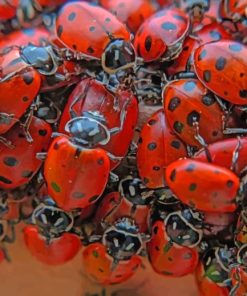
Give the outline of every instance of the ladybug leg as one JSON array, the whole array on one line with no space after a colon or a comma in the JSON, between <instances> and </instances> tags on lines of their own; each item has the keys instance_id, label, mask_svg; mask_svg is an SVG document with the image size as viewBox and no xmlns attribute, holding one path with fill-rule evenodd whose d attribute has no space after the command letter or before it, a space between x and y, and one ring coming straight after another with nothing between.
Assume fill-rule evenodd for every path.
<instances>
[{"instance_id":1,"label":"ladybug leg","mask_svg":"<svg viewBox=\"0 0 247 296\"><path fill-rule=\"evenodd\" d=\"M235 149L233 153L232 160L231 168L229 168L233 171L236 171L236 167L239 156L239 152L242 147L240 139L240 137L236 137L238 138L238 142Z\"/></svg>"},{"instance_id":2,"label":"ladybug leg","mask_svg":"<svg viewBox=\"0 0 247 296\"><path fill-rule=\"evenodd\" d=\"M45 160L47 156L47 152L38 152L40 153L36 153L36 159L43 161Z\"/></svg>"},{"instance_id":3,"label":"ladybug leg","mask_svg":"<svg viewBox=\"0 0 247 296\"><path fill-rule=\"evenodd\" d=\"M0 143L4 144L5 146L11 149L14 149L15 147L12 143L12 142L1 136L0 137Z\"/></svg>"},{"instance_id":4,"label":"ladybug leg","mask_svg":"<svg viewBox=\"0 0 247 296\"><path fill-rule=\"evenodd\" d=\"M205 151L207 158L208 162L212 162L212 158L210 153L208 149L208 145L207 144L201 135L200 136L199 129L199 124L196 120L194 123L193 121L193 125L195 128L195 133L196 131L195 138L201 145L202 145L205 150Z\"/></svg>"},{"instance_id":5,"label":"ladybug leg","mask_svg":"<svg viewBox=\"0 0 247 296\"><path fill-rule=\"evenodd\" d=\"M0 251L3 252L4 257L7 262L11 262L11 259L6 248L3 243L0 243Z\"/></svg>"},{"instance_id":6,"label":"ladybug leg","mask_svg":"<svg viewBox=\"0 0 247 296\"><path fill-rule=\"evenodd\" d=\"M122 108L120 115L120 126L118 127L114 127L110 129L109 130L110 135L113 135L118 133L122 131L124 126L124 123L126 118L127 110L126 110L129 103L129 100L126 100Z\"/></svg>"},{"instance_id":7,"label":"ladybug leg","mask_svg":"<svg viewBox=\"0 0 247 296\"><path fill-rule=\"evenodd\" d=\"M15 223L11 223L11 222L8 224L10 232L10 236L8 235L6 235L3 241L7 243L13 243L16 239L14 224Z\"/></svg>"},{"instance_id":8,"label":"ladybug leg","mask_svg":"<svg viewBox=\"0 0 247 296\"><path fill-rule=\"evenodd\" d=\"M118 175L114 174L116 173L110 172L110 181L114 183L119 181L119 179Z\"/></svg>"}]
</instances>

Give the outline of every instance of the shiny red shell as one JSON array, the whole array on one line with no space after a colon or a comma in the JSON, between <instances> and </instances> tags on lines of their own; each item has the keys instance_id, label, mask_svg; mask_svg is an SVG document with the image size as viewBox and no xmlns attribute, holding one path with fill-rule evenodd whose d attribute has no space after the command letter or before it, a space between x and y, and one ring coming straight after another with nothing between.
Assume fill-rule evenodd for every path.
<instances>
[{"instance_id":1,"label":"shiny red shell","mask_svg":"<svg viewBox=\"0 0 247 296\"><path fill-rule=\"evenodd\" d=\"M48 151L47 157L45 161L44 170L44 175L47 183L48 193L55 201L59 207L67 211L77 208L85 208L96 202L103 192L107 183L110 170L110 164L109 159L105 151L99 148L91 149L85 149L73 143L66 137L61 136L55 139L52 143Z\"/></svg>"},{"instance_id":2,"label":"shiny red shell","mask_svg":"<svg viewBox=\"0 0 247 296\"><path fill-rule=\"evenodd\" d=\"M56 20L56 29L57 35L62 43L67 47L74 51L77 51L91 57L100 59L103 52L107 45L114 39L130 40L130 34L123 23L118 20L117 17L101 7L95 5L91 5L84 2L72 2L65 5L61 10Z\"/></svg>"},{"instance_id":3,"label":"shiny red shell","mask_svg":"<svg viewBox=\"0 0 247 296\"><path fill-rule=\"evenodd\" d=\"M134 275L138 268L141 264L141 258L137 255L132 256L130 260L122 261L117 262L115 267L112 258L107 253L106 247L100 243L92 243L86 247L83 251L82 258L83 264L86 274L99 284L103 285L116 284L121 283L127 280Z\"/></svg>"},{"instance_id":4,"label":"shiny red shell","mask_svg":"<svg viewBox=\"0 0 247 296\"><path fill-rule=\"evenodd\" d=\"M24 240L27 247L29 251L36 259L45 264L54 265L54 266L63 264L69 261L74 258L79 251L81 247L81 242L78 236L74 234L70 233L63 233L59 238L52 239L50 243L47 243L46 238L39 234L37 228L34 226L28 226L24 228Z\"/></svg>"},{"instance_id":5,"label":"shiny red shell","mask_svg":"<svg viewBox=\"0 0 247 296\"><path fill-rule=\"evenodd\" d=\"M171 242L166 232L166 229L163 221L156 221L152 228L152 232L151 239L147 245L149 259L152 266L155 271L163 276L178 277L184 276L193 273L198 263L198 251L194 248L183 247Z\"/></svg>"},{"instance_id":6,"label":"shiny red shell","mask_svg":"<svg viewBox=\"0 0 247 296\"><path fill-rule=\"evenodd\" d=\"M36 173L42 165L42 161L36 158L36 154L39 152L43 152L47 150L49 145L51 136L52 130L49 124L42 120L33 116L29 128L29 133L33 139L33 143L29 143L26 138L23 130L18 123L10 130L3 136L14 144L14 149L8 147L4 144L0 142L0 188L5 189L12 189L28 183Z\"/></svg>"},{"instance_id":7,"label":"shiny red shell","mask_svg":"<svg viewBox=\"0 0 247 296\"><path fill-rule=\"evenodd\" d=\"M171 52L169 52L169 49L173 49L174 45L178 51L182 50L182 44L184 39L189 32L190 24L188 16L182 11L176 8L165 8L148 18L141 26L138 30L135 37L134 44L137 54L147 62L155 61L161 58L165 58L169 59Z\"/></svg>"},{"instance_id":8,"label":"shiny red shell","mask_svg":"<svg viewBox=\"0 0 247 296\"><path fill-rule=\"evenodd\" d=\"M169 127L163 110L160 110L151 116L143 127L140 136L137 153L137 165L139 174L142 179L143 183L149 188L159 188L164 186L164 171L167 165L176 160L187 155L187 151L184 144Z\"/></svg>"},{"instance_id":9,"label":"shiny red shell","mask_svg":"<svg viewBox=\"0 0 247 296\"><path fill-rule=\"evenodd\" d=\"M0 21L2 22L12 19L10 18L14 18L16 14L16 10L19 3L19 0L0 0Z\"/></svg>"},{"instance_id":10,"label":"shiny red shell","mask_svg":"<svg viewBox=\"0 0 247 296\"><path fill-rule=\"evenodd\" d=\"M69 113L72 104L74 110L79 116L86 111L97 111L105 117L106 121L106 126L108 129L120 126L120 116L122 108L126 108L126 114L122 131L110 136L110 141L105 145L99 145L99 147L118 157L124 157L127 153L134 134L134 129L136 125L138 116L138 104L136 99L132 92L128 91L120 91L114 95L107 90L102 84L92 79L84 79L79 83L71 94L66 105L60 120L59 131L64 133L65 132L64 128L67 122L71 119L70 112ZM111 169L115 168L120 162L111 160ZM73 102L79 97L82 98L76 102L73 106ZM127 105L125 107L126 101L128 101Z\"/></svg>"},{"instance_id":11,"label":"shiny red shell","mask_svg":"<svg viewBox=\"0 0 247 296\"><path fill-rule=\"evenodd\" d=\"M196 140L197 132L195 122L198 122L198 131L200 135L206 143L211 143L221 139L224 137L222 128L223 126L223 112L215 99L202 84L198 79L182 79L180 80L174 80L166 85L163 91L163 99L166 118L171 128L185 143L200 149L201 145L197 139Z\"/></svg>"},{"instance_id":12,"label":"shiny red shell","mask_svg":"<svg viewBox=\"0 0 247 296\"><path fill-rule=\"evenodd\" d=\"M165 175L166 181L168 185L181 202L199 210L210 212L234 212L236 209L235 199L238 193L240 183L239 179L236 175L226 168L194 160L187 159L183 159L174 162L167 167Z\"/></svg>"},{"instance_id":13,"label":"shiny red shell","mask_svg":"<svg viewBox=\"0 0 247 296\"><path fill-rule=\"evenodd\" d=\"M238 42L230 41L219 41L217 42L209 43L202 45L194 51L194 68L198 78L206 87L217 95L233 104L246 104L247 98L247 78L246 74L247 70L247 47Z\"/></svg>"}]
</instances>

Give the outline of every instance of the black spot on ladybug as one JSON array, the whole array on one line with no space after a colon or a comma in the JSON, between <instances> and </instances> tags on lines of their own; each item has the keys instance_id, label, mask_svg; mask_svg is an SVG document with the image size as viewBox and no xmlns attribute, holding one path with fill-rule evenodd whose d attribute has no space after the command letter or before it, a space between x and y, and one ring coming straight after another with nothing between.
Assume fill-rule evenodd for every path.
<instances>
[{"instance_id":1,"label":"black spot on ladybug","mask_svg":"<svg viewBox=\"0 0 247 296\"><path fill-rule=\"evenodd\" d=\"M247 89L242 89L244 90L240 90L239 94L241 98L247 98Z\"/></svg>"},{"instance_id":2,"label":"black spot on ladybug","mask_svg":"<svg viewBox=\"0 0 247 296\"><path fill-rule=\"evenodd\" d=\"M232 180L228 180L227 183L227 187L230 188L234 185L234 182Z\"/></svg>"},{"instance_id":3,"label":"black spot on ladybug","mask_svg":"<svg viewBox=\"0 0 247 296\"><path fill-rule=\"evenodd\" d=\"M96 29L95 26L90 26L89 29L90 32L96 31L94 30Z\"/></svg>"},{"instance_id":4,"label":"black spot on ladybug","mask_svg":"<svg viewBox=\"0 0 247 296\"><path fill-rule=\"evenodd\" d=\"M61 25L59 25L57 29L57 33L58 37L62 37L61 36L63 32L63 26Z\"/></svg>"},{"instance_id":5,"label":"black spot on ladybug","mask_svg":"<svg viewBox=\"0 0 247 296\"><path fill-rule=\"evenodd\" d=\"M230 44L229 47L230 50L234 52L240 52L242 49L242 45L238 43L233 43L235 44Z\"/></svg>"},{"instance_id":6,"label":"black spot on ladybug","mask_svg":"<svg viewBox=\"0 0 247 296\"><path fill-rule=\"evenodd\" d=\"M198 57L198 61L199 61L203 60L206 56L207 55L207 51L205 49L203 50L202 50Z\"/></svg>"},{"instance_id":7,"label":"black spot on ladybug","mask_svg":"<svg viewBox=\"0 0 247 296\"><path fill-rule=\"evenodd\" d=\"M174 130L178 133L181 134L184 128L184 124L178 121L176 121L173 126Z\"/></svg>"},{"instance_id":8,"label":"black spot on ladybug","mask_svg":"<svg viewBox=\"0 0 247 296\"><path fill-rule=\"evenodd\" d=\"M226 91L224 91L224 95L228 96L228 92Z\"/></svg>"},{"instance_id":9,"label":"black spot on ladybug","mask_svg":"<svg viewBox=\"0 0 247 296\"><path fill-rule=\"evenodd\" d=\"M59 185L55 182L51 182L51 186L55 192L59 192L57 193L61 192L61 189Z\"/></svg>"},{"instance_id":10,"label":"black spot on ladybug","mask_svg":"<svg viewBox=\"0 0 247 296\"><path fill-rule=\"evenodd\" d=\"M227 62L227 61L224 57L220 57L216 60L215 67L218 71L220 71L224 70L225 66Z\"/></svg>"},{"instance_id":11,"label":"black spot on ladybug","mask_svg":"<svg viewBox=\"0 0 247 296\"><path fill-rule=\"evenodd\" d=\"M222 35L217 31L212 30L212 31L209 32L209 33L213 40L212 41L222 40L220 39L222 39Z\"/></svg>"},{"instance_id":12,"label":"black spot on ladybug","mask_svg":"<svg viewBox=\"0 0 247 296\"><path fill-rule=\"evenodd\" d=\"M92 47L88 47L87 50L87 52L92 54L93 52L94 54L94 49Z\"/></svg>"},{"instance_id":13,"label":"black spot on ladybug","mask_svg":"<svg viewBox=\"0 0 247 296\"><path fill-rule=\"evenodd\" d=\"M148 121L148 125L152 126L152 125L156 124L157 120L153 119L151 119Z\"/></svg>"},{"instance_id":14,"label":"black spot on ladybug","mask_svg":"<svg viewBox=\"0 0 247 296\"><path fill-rule=\"evenodd\" d=\"M18 136L20 138L25 138L25 135L21 133L19 133Z\"/></svg>"},{"instance_id":15,"label":"black spot on ladybug","mask_svg":"<svg viewBox=\"0 0 247 296\"><path fill-rule=\"evenodd\" d=\"M33 75L30 73L23 73L23 82L24 80L25 84L30 85L33 81Z\"/></svg>"},{"instance_id":16,"label":"black spot on ladybug","mask_svg":"<svg viewBox=\"0 0 247 296\"><path fill-rule=\"evenodd\" d=\"M23 102L26 102L30 99L26 96L25 96L22 98Z\"/></svg>"},{"instance_id":17,"label":"black spot on ladybug","mask_svg":"<svg viewBox=\"0 0 247 296\"><path fill-rule=\"evenodd\" d=\"M58 142L56 142L53 147L54 150L58 150L60 145L59 146Z\"/></svg>"},{"instance_id":18,"label":"black spot on ladybug","mask_svg":"<svg viewBox=\"0 0 247 296\"><path fill-rule=\"evenodd\" d=\"M139 144L142 144L143 142L143 140L141 136L138 141Z\"/></svg>"},{"instance_id":19,"label":"black spot on ladybug","mask_svg":"<svg viewBox=\"0 0 247 296\"><path fill-rule=\"evenodd\" d=\"M77 50L77 45L73 44L72 47L74 50Z\"/></svg>"},{"instance_id":20,"label":"black spot on ladybug","mask_svg":"<svg viewBox=\"0 0 247 296\"><path fill-rule=\"evenodd\" d=\"M162 271L163 274L168 276L173 275L173 273L168 271Z\"/></svg>"},{"instance_id":21,"label":"black spot on ladybug","mask_svg":"<svg viewBox=\"0 0 247 296\"><path fill-rule=\"evenodd\" d=\"M17 165L18 164L18 160L16 158L12 157L5 157L3 160L4 164L8 166L13 167Z\"/></svg>"},{"instance_id":22,"label":"black spot on ladybug","mask_svg":"<svg viewBox=\"0 0 247 296\"><path fill-rule=\"evenodd\" d=\"M108 23L112 20L108 17L106 19L105 17L105 22Z\"/></svg>"},{"instance_id":23,"label":"black spot on ladybug","mask_svg":"<svg viewBox=\"0 0 247 296\"><path fill-rule=\"evenodd\" d=\"M170 179L173 183L175 181L176 177L176 169L173 169L170 175Z\"/></svg>"},{"instance_id":24,"label":"black spot on ladybug","mask_svg":"<svg viewBox=\"0 0 247 296\"><path fill-rule=\"evenodd\" d=\"M153 142L151 143L149 143L147 147L149 151L150 150L151 151L156 149L157 148L157 144Z\"/></svg>"},{"instance_id":25,"label":"black spot on ladybug","mask_svg":"<svg viewBox=\"0 0 247 296\"><path fill-rule=\"evenodd\" d=\"M240 78L244 77L244 73L240 73Z\"/></svg>"},{"instance_id":26,"label":"black spot on ladybug","mask_svg":"<svg viewBox=\"0 0 247 296\"><path fill-rule=\"evenodd\" d=\"M172 262L173 260L173 258L172 257L168 257L168 261Z\"/></svg>"},{"instance_id":27,"label":"black spot on ladybug","mask_svg":"<svg viewBox=\"0 0 247 296\"><path fill-rule=\"evenodd\" d=\"M102 273L105 271L101 268L97 269Z\"/></svg>"},{"instance_id":28,"label":"black spot on ladybug","mask_svg":"<svg viewBox=\"0 0 247 296\"><path fill-rule=\"evenodd\" d=\"M218 131L213 131L212 134L212 136L216 137L217 135L218 137Z\"/></svg>"},{"instance_id":29,"label":"black spot on ladybug","mask_svg":"<svg viewBox=\"0 0 247 296\"><path fill-rule=\"evenodd\" d=\"M73 12L69 14L68 19L69 21L73 21L75 19L76 15L76 14L77 13Z\"/></svg>"},{"instance_id":30,"label":"black spot on ladybug","mask_svg":"<svg viewBox=\"0 0 247 296\"><path fill-rule=\"evenodd\" d=\"M192 192L196 190L197 186L197 184L195 183L191 183L189 186L189 191L193 191Z\"/></svg>"},{"instance_id":31,"label":"black spot on ladybug","mask_svg":"<svg viewBox=\"0 0 247 296\"><path fill-rule=\"evenodd\" d=\"M89 201L90 203L96 201L98 199L98 195L94 195L96 196L91 196L93 197L89 198Z\"/></svg>"},{"instance_id":32,"label":"black spot on ladybug","mask_svg":"<svg viewBox=\"0 0 247 296\"><path fill-rule=\"evenodd\" d=\"M171 22L164 22L164 24L163 22L161 26L162 28L163 29L168 31L172 30L176 30L177 28L176 24L175 24Z\"/></svg>"},{"instance_id":33,"label":"black spot on ladybug","mask_svg":"<svg viewBox=\"0 0 247 296\"><path fill-rule=\"evenodd\" d=\"M183 16L177 14L173 14L173 18L178 19L176 20L180 20L184 22L187 22L187 19Z\"/></svg>"},{"instance_id":34,"label":"black spot on ladybug","mask_svg":"<svg viewBox=\"0 0 247 296\"><path fill-rule=\"evenodd\" d=\"M151 36L147 36L145 40L145 48L147 52L149 52L152 46L152 37Z\"/></svg>"},{"instance_id":35,"label":"black spot on ladybug","mask_svg":"<svg viewBox=\"0 0 247 296\"><path fill-rule=\"evenodd\" d=\"M153 170L156 171L160 171L160 167L158 166L153 166Z\"/></svg>"},{"instance_id":36,"label":"black spot on ladybug","mask_svg":"<svg viewBox=\"0 0 247 296\"><path fill-rule=\"evenodd\" d=\"M76 199L80 199L86 196L85 195L85 194L81 192L73 192L72 195L72 197Z\"/></svg>"},{"instance_id":37,"label":"black spot on ladybug","mask_svg":"<svg viewBox=\"0 0 247 296\"><path fill-rule=\"evenodd\" d=\"M98 165L103 165L104 163L104 159L103 158L99 158L97 161Z\"/></svg>"},{"instance_id":38,"label":"black spot on ladybug","mask_svg":"<svg viewBox=\"0 0 247 296\"><path fill-rule=\"evenodd\" d=\"M157 246L155 246L155 250L158 251L160 251L160 248Z\"/></svg>"},{"instance_id":39,"label":"black spot on ladybug","mask_svg":"<svg viewBox=\"0 0 247 296\"><path fill-rule=\"evenodd\" d=\"M0 176L0 182L7 184L12 184L12 181L2 176Z\"/></svg>"},{"instance_id":40,"label":"black spot on ladybug","mask_svg":"<svg viewBox=\"0 0 247 296\"><path fill-rule=\"evenodd\" d=\"M179 148L180 150L181 145L180 141L176 140L174 140L171 142L171 146L174 148L178 150Z\"/></svg>"},{"instance_id":41,"label":"black spot on ladybug","mask_svg":"<svg viewBox=\"0 0 247 296\"><path fill-rule=\"evenodd\" d=\"M196 83L193 81L187 81L189 82L185 82L184 87L183 87L185 91L190 92L194 90L196 86Z\"/></svg>"},{"instance_id":42,"label":"black spot on ladybug","mask_svg":"<svg viewBox=\"0 0 247 296\"><path fill-rule=\"evenodd\" d=\"M25 178L31 178L34 172L32 171L31 171L26 170L22 172L21 176Z\"/></svg>"},{"instance_id":43,"label":"black spot on ladybug","mask_svg":"<svg viewBox=\"0 0 247 296\"><path fill-rule=\"evenodd\" d=\"M143 178L143 182L146 186L149 182L149 179L145 177Z\"/></svg>"},{"instance_id":44,"label":"black spot on ladybug","mask_svg":"<svg viewBox=\"0 0 247 296\"><path fill-rule=\"evenodd\" d=\"M170 101L168 106L168 110L170 111L174 111L180 104L181 102L180 98L176 97L173 97Z\"/></svg>"},{"instance_id":45,"label":"black spot on ladybug","mask_svg":"<svg viewBox=\"0 0 247 296\"><path fill-rule=\"evenodd\" d=\"M156 234L158 233L158 227L157 226L153 228L153 233Z\"/></svg>"},{"instance_id":46,"label":"black spot on ladybug","mask_svg":"<svg viewBox=\"0 0 247 296\"><path fill-rule=\"evenodd\" d=\"M185 46L184 48L183 46L183 51L188 51L189 50L189 46Z\"/></svg>"},{"instance_id":47,"label":"black spot on ladybug","mask_svg":"<svg viewBox=\"0 0 247 296\"><path fill-rule=\"evenodd\" d=\"M196 166L196 165L192 163L188 165L185 170L187 172L193 172L195 170Z\"/></svg>"},{"instance_id":48,"label":"black spot on ladybug","mask_svg":"<svg viewBox=\"0 0 247 296\"><path fill-rule=\"evenodd\" d=\"M187 124L192 127L193 127L195 122L199 122L200 120L200 115L197 111L193 110L195 111L190 112L187 117Z\"/></svg>"},{"instance_id":49,"label":"black spot on ladybug","mask_svg":"<svg viewBox=\"0 0 247 296\"><path fill-rule=\"evenodd\" d=\"M212 96L209 94L205 95L202 99L202 103L207 106L209 106L213 105L216 101L213 96Z\"/></svg>"},{"instance_id":50,"label":"black spot on ladybug","mask_svg":"<svg viewBox=\"0 0 247 296\"><path fill-rule=\"evenodd\" d=\"M211 80L211 71L209 70L205 70L203 73L203 79L204 81L209 83Z\"/></svg>"},{"instance_id":51,"label":"black spot on ladybug","mask_svg":"<svg viewBox=\"0 0 247 296\"><path fill-rule=\"evenodd\" d=\"M40 136L46 136L47 134L47 130L43 129L40 129L38 132Z\"/></svg>"}]
</instances>

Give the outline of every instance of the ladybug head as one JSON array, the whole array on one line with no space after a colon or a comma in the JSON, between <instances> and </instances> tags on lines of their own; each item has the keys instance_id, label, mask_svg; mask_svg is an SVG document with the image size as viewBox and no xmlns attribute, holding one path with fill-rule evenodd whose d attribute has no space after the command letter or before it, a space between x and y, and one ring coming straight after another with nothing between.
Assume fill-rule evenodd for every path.
<instances>
[{"instance_id":1,"label":"ladybug head","mask_svg":"<svg viewBox=\"0 0 247 296\"><path fill-rule=\"evenodd\" d=\"M39 229L39 230L43 235L49 239L50 238L58 237L59 236L64 232L68 231L72 228L73 224L73 215L60 209L52 205L42 203L33 211L32 218L32 223L36 225Z\"/></svg>"},{"instance_id":2,"label":"ladybug head","mask_svg":"<svg viewBox=\"0 0 247 296\"><path fill-rule=\"evenodd\" d=\"M135 65L136 57L135 51L134 48L130 42L124 40L118 39L110 42L105 49L105 50L102 56L102 69L109 74L113 74L120 70L124 70L130 68L131 68Z\"/></svg>"},{"instance_id":3,"label":"ladybug head","mask_svg":"<svg viewBox=\"0 0 247 296\"><path fill-rule=\"evenodd\" d=\"M103 243L107 248L109 254L116 260L129 260L134 254L139 254L142 248L142 241L141 236L137 227L132 219L124 217L114 223L114 225L107 229L104 234L102 239Z\"/></svg>"},{"instance_id":4,"label":"ladybug head","mask_svg":"<svg viewBox=\"0 0 247 296\"><path fill-rule=\"evenodd\" d=\"M154 194L154 190L151 190L146 187L145 186L139 178L134 178L130 176L128 176L128 177L120 181L119 186L119 191L123 197L130 201L132 204L137 205L149 205L152 199Z\"/></svg>"},{"instance_id":5,"label":"ladybug head","mask_svg":"<svg viewBox=\"0 0 247 296\"><path fill-rule=\"evenodd\" d=\"M65 127L65 131L71 134L75 143L88 147L93 147L98 144L102 145L106 145L109 141L110 137L110 133L105 125L105 120L103 116L97 112L91 112L87 111L82 113L82 116L74 118L67 122Z\"/></svg>"},{"instance_id":6,"label":"ladybug head","mask_svg":"<svg viewBox=\"0 0 247 296\"><path fill-rule=\"evenodd\" d=\"M59 60L51 46L38 47L30 44L30 45L23 47L21 51L21 55L24 60L30 65L37 69L41 74L46 75L51 75L55 74L59 65Z\"/></svg>"},{"instance_id":7,"label":"ladybug head","mask_svg":"<svg viewBox=\"0 0 247 296\"><path fill-rule=\"evenodd\" d=\"M194 21L199 21L202 19L204 12L208 10L210 5L209 0L186 0L188 1L184 1L186 6L186 10L190 12Z\"/></svg>"}]
</instances>

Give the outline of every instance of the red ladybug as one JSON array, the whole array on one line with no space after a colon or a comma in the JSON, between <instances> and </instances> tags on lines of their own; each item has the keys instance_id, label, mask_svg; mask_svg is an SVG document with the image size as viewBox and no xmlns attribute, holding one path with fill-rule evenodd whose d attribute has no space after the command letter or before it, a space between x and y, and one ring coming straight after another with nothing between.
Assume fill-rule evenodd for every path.
<instances>
[{"instance_id":1,"label":"red ladybug","mask_svg":"<svg viewBox=\"0 0 247 296\"><path fill-rule=\"evenodd\" d=\"M239 178L236 175L226 168L194 160L187 159L183 159L174 162L167 167L165 174L166 181L168 185L174 193L181 201L187 205L206 212L234 212L236 209L236 198L239 190L240 184Z\"/></svg>"},{"instance_id":2,"label":"red ladybug","mask_svg":"<svg viewBox=\"0 0 247 296\"><path fill-rule=\"evenodd\" d=\"M176 160L187 155L187 151L184 144L169 127L163 110L159 110L149 118L145 125L144 125L140 134L137 153L137 165L139 174L142 179L144 184L149 188L159 188L164 186L164 171L167 165Z\"/></svg>"},{"instance_id":3,"label":"red ladybug","mask_svg":"<svg viewBox=\"0 0 247 296\"><path fill-rule=\"evenodd\" d=\"M174 59L179 56L182 49L184 39L189 33L190 27L190 23L189 19L186 14L182 11L176 8L166 8L161 10L147 19L145 21L138 30L135 37L134 44L136 50L139 57L140 57L146 62L161 60L170 60Z\"/></svg>"},{"instance_id":4,"label":"red ladybug","mask_svg":"<svg viewBox=\"0 0 247 296\"><path fill-rule=\"evenodd\" d=\"M92 118L88 121L96 120L98 123L102 132L106 138L102 139L98 139L98 141L95 145L105 150L109 153L111 160L111 170L119 164L121 159L127 154L129 146L132 140L138 116L138 107L137 100L131 91L119 91L114 95L107 90L102 84L93 79L84 79L79 83L71 94L62 115L59 127L59 132L69 132L69 128L71 124L78 122L78 118L75 116Z\"/></svg>"},{"instance_id":5,"label":"red ladybug","mask_svg":"<svg viewBox=\"0 0 247 296\"><path fill-rule=\"evenodd\" d=\"M169 237L167 233L166 227L163 221L156 221L152 227L152 232L151 239L147 245L149 259L152 266L155 271L160 274L164 276L178 277L193 273L198 263L198 253L196 248L191 248L178 245L172 241Z\"/></svg>"},{"instance_id":6,"label":"red ladybug","mask_svg":"<svg viewBox=\"0 0 247 296\"><path fill-rule=\"evenodd\" d=\"M246 47L240 43L232 41L219 41L217 42L209 43L202 45L194 51L194 68L197 75L200 80L206 87L217 95L233 104L246 104L247 92L247 78L246 74L247 70L247 47Z\"/></svg>"},{"instance_id":7,"label":"red ladybug","mask_svg":"<svg viewBox=\"0 0 247 296\"><path fill-rule=\"evenodd\" d=\"M116 15L119 20L126 24L131 31L136 32L144 20L150 16L155 12L155 8L153 4L148 0L138 0L134 2L130 0L125 0L124 2L121 0L100 0L100 2L101 6L110 11L115 15Z\"/></svg>"},{"instance_id":8,"label":"red ladybug","mask_svg":"<svg viewBox=\"0 0 247 296\"><path fill-rule=\"evenodd\" d=\"M0 142L0 188L7 189L12 189L28 183L36 173L42 165L42 161L41 161L36 158L36 153L47 150L49 145L52 131L50 125L44 121L33 116L29 125L29 135L32 139L31 144L27 141L24 129L18 124L17 124L9 131L4 135L13 146L9 147Z\"/></svg>"},{"instance_id":9,"label":"red ladybug","mask_svg":"<svg viewBox=\"0 0 247 296\"><path fill-rule=\"evenodd\" d=\"M78 56L87 60L96 60L101 61L101 64L104 71L110 74L115 73L118 71L133 67L135 63L135 52L131 44L131 36L124 24L119 21L116 16L115 16L106 10L96 5L91 5L84 2L73 2L65 5L57 16L56 23L56 32L60 43L61 43L72 51L79 54Z\"/></svg>"},{"instance_id":10,"label":"red ladybug","mask_svg":"<svg viewBox=\"0 0 247 296\"><path fill-rule=\"evenodd\" d=\"M213 95L203 86L199 80L195 79L181 79L172 81L165 86L162 97L164 102L164 107L166 118L173 131L186 143L194 147L199 148L207 143L211 143L223 138L223 112ZM209 126L208 122L212 122Z\"/></svg>"}]
</instances>

